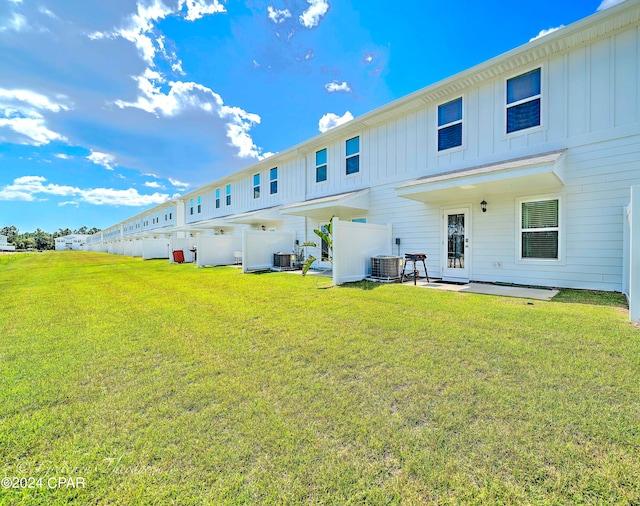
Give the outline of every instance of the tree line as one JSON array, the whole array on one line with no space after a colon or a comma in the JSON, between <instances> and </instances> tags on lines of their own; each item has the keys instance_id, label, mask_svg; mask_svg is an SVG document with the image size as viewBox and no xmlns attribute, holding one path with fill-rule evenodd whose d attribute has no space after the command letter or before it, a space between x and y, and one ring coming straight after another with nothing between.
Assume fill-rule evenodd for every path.
<instances>
[{"instance_id":1,"label":"tree line","mask_svg":"<svg viewBox=\"0 0 640 506\"><path fill-rule=\"evenodd\" d=\"M84 226L76 230L72 230L68 228L59 228L55 233L49 233L38 228L33 232L27 232L21 233L17 227L13 226L6 226L0 229L0 235L7 236L9 243L14 245L17 250L27 249L31 248L39 250L51 250L55 249L55 239L61 237L73 234L90 235L100 231L100 229L95 227L90 229Z\"/></svg>"}]
</instances>

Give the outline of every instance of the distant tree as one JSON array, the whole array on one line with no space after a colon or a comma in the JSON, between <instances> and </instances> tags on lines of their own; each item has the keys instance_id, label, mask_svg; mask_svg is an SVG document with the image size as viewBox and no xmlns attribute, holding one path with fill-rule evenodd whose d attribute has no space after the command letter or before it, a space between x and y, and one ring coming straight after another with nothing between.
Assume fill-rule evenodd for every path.
<instances>
[{"instance_id":1,"label":"distant tree","mask_svg":"<svg viewBox=\"0 0 640 506\"><path fill-rule=\"evenodd\" d=\"M91 235L97 233L101 231L101 229L94 227L87 231L87 234Z\"/></svg>"},{"instance_id":2,"label":"distant tree","mask_svg":"<svg viewBox=\"0 0 640 506\"><path fill-rule=\"evenodd\" d=\"M4 235L8 238L8 242L14 244L19 232L18 228L14 226L5 226L7 227L3 227L0 231L0 235Z\"/></svg>"},{"instance_id":3,"label":"distant tree","mask_svg":"<svg viewBox=\"0 0 640 506\"><path fill-rule=\"evenodd\" d=\"M87 234L87 227L85 226L83 226L73 232L76 234L85 235Z\"/></svg>"},{"instance_id":4,"label":"distant tree","mask_svg":"<svg viewBox=\"0 0 640 506\"><path fill-rule=\"evenodd\" d=\"M39 250L45 250L54 249L54 239L51 234L44 231L39 228L38 227L34 233L35 248Z\"/></svg>"}]
</instances>

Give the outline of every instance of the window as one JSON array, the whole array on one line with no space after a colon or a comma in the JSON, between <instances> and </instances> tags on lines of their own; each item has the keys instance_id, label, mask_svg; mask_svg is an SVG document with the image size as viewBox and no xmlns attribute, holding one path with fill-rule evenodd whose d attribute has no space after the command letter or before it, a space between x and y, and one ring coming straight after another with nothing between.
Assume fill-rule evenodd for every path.
<instances>
[{"instance_id":1,"label":"window","mask_svg":"<svg viewBox=\"0 0 640 506\"><path fill-rule=\"evenodd\" d=\"M260 174L258 173L259 174L254 174L253 179L253 198L256 199L260 197Z\"/></svg>"},{"instance_id":2,"label":"window","mask_svg":"<svg viewBox=\"0 0 640 506\"><path fill-rule=\"evenodd\" d=\"M200 214L202 209L201 204L201 198L199 195L197 198L197 213Z\"/></svg>"},{"instance_id":3,"label":"window","mask_svg":"<svg viewBox=\"0 0 640 506\"><path fill-rule=\"evenodd\" d=\"M326 148L316 152L316 182L323 182L327 180L327 150Z\"/></svg>"},{"instance_id":4,"label":"window","mask_svg":"<svg viewBox=\"0 0 640 506\"><path fill-rule=\"evenodd\" d=\"M346 174L348 175L360 172L359 171L359 137L355 137L346 141Z\"/></svg>"},{"instance_id":5,"label":"window","mask_svg":"<svg viewBox=\"0 0 640 506\"><path fill-rule=\"evenodd\" d=\"M168 208L165 208L164 211L164 221L167 221L168 219Z\"/></svg>"},{"instance_id":6,"label":"window","mask_svg":"<svg viewBox=\"0 0 640 506\"><path fill-rule=\"evenodd\" d=\"M221 202L220 197L221 193L219 188L215 190L215 208L219 210Z\"/></svg>"},{"instance_id":7,"label":"window","mask_svg":"<svg viewBox=\"0 0 640 506\"><path fill-rule=\"evenodd\" d=\"M169 208L169 220L172 220L172 213L173 209L171 205Z\"/></svg>"},{"instance_id":8,"label":"window","mask_svg":"<svg viewBox=\"0 0 640 506\"><path fill-rule=\"evenodd\" d=\"M194 200L192 199L190 199L189 204L190 211L190 215L193 215L194 213Z\"/></svg>"},{"instance_id":9,"label":"window","mask_svg":"<svg viewBox=\"0 0 640 506\"><path fill-rule=\"evenodd\" d=\"M278 191L278 168L276 167L270 169L269 180L270 178L270 194L276 194Z\"/></svg>"},{"instance_id":10,"label":"window","mask_svg":"<svg viewBox=\"0 0 640 506\"><path fill-rule=\"evenodd\" d=\"M507 81L507 133L510 133L541 125L540 107L541 103L541 69L537 69L508 80Z\"/></svg>"},{"instance_id":11,"label":"window","mask_svg":"<svg viewBox=\"0 0 640 506\"><path fill-rule=\"evenodd\" d=\"M462 98L457 99L441 105L438 108L438 151L441 151L462 145Z\"/></svg>"},{"instance_id":12,"label":"window","mask_svg":"<svg viewBox=\"0 0 640 506\"><path fill-rule=\"evenodd\" d=\"M225 186L226 205L229 206L231 205L231 185L229 184Z\"/></svg>"},{"instance_id":13,"label":"window","mask_svg":"<svg viewBox=\"0 0 640 506\"><path fill-rule=\"evenodd\" d=\"M550 199L549 200L523 201L519 204L521 217L520 222L520 254L521 259L559 260L559 199Z\"/></svg>"}]
</instances>

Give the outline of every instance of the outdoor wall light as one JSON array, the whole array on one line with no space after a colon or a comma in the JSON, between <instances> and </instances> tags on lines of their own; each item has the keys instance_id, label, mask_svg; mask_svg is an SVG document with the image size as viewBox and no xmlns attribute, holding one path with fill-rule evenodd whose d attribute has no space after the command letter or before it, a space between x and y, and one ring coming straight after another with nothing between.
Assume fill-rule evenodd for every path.
<instances>
[{"instance_id":1,"label":"outdoor wall light","mask_svg":"<svg viewBox=\"0 0 640 506\"><path fill-rule=\"evenodd\" d=\"M484 199L480 204L481 208L483 213L487 211L487 203Z\"/></svg>"}]
</instances>

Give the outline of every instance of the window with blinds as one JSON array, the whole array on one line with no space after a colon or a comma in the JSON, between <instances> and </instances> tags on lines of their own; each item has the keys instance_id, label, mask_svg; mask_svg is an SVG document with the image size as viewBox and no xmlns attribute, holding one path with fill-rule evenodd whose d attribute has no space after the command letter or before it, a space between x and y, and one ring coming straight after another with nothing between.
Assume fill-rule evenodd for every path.
<instances>
[{"instance_id":1,"label":"window with blinds","mask_svg":"<svg viewBox=\"0 0 640 506\"><path fill-rule=\"evenodd\" d=\"M559 199L554 199L538 201L521 202L521 259L559 259Z\"/></svg>"},{"instance_id":2,"label":"window with blinds","mask_svg":"<svg viewBox=\"0 0 640 506\"><path fill-rule=\"evenodd\" d=\"M507 120L507 133L510 133L541 125L541 68L537 69L513 78L507 80Z\"/></svg>"},{"instance_id":3,"label":"window with blinds","mask_svg":"<svg viewBox=\"0 0 640 506\"><path fill-rule=\"evenodd\" d=\"M438 151L441 151L462 145L462 98L457 99L438 106Z\"/></svg>"}]
</instances>

